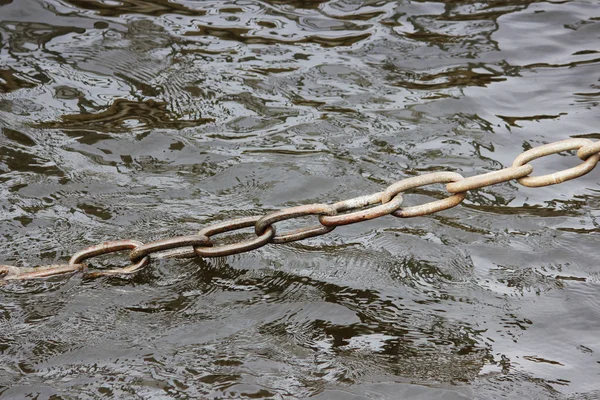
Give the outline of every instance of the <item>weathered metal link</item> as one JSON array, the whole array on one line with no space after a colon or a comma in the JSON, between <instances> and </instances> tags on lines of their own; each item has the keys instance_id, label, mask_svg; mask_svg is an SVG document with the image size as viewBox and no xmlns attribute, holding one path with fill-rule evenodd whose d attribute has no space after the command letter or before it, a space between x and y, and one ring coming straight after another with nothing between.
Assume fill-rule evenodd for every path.
<instances>
[{"instance_id":1,"label":"weathered metal link","mask_svg":"<svg viewBox=\"0 0 600 400\"><path fill-rule=\"evenodd\" d=\"M208 237L203 235L191 235L189 236L183 236L165 239L145 244L134 249L130 254L130 260L135 263L147 255L154 256L154 253L183 247L185 246L212 246L212 243ZM179 258L192 258L196 256L194 249L190 247L189 251L185 252L182 250L179 254Z\"/></svg>"},{"instance_id":2,"label":"weathered metal link","mask_svg":"<svg viewBox=\"0 0 600 400\"><path fill-rule=\"evenodd\" d=\"M304 216L317 215L336 215L337 211L333 206L324 204L310 204L283 209L266 215L257 221L255 225L255 231L257 235L261 235L276 222ZM271 242L275 244L280 244L304 239L324 234L332 231L335 227L331 227L320 225L302 228L283 234L276 235L271 238Z\"/></svg>"},{"instance_id":3,"label":"weathered metal link","mask_svg":"<svg viewBox=\"0 0 600 400\"><path fill-rule=\"evenodd\" d=\"M592 154L587 149L581 156L587 155L584 162L578 166L550 174L534 177L526 177L516 180L521 184L528 187L539 187L553 185L585 175L593 169L600 159L600 154ZM513 162L512 166L522 166L538 158L549 155L571 150L578 150L595 143L587 139L568 139L566 140L544 145L533 148L519 155Z\"/></svg>"},{"instance_id":4,"label":"weathered metal link","mask_svg":"<svg viewBox=\"0 0 600 400\"><path fill-rule=\"evenodd\" d=\"M331 216L323 216L319 217L320 223L325 226L333 227L351 224L380 217L391 213L399 209L403 200L402 194L397 194L390 202L367 209L346 214ZM380 203L384 192L381 192L370 195L362 196L336 203L332 205L338 213L345 211L363 208L369 205Z\"/></svg>"},{"instance_id":5,"label":"weathered metal link","mask_svg":"<svg viewBox=\"0 0 600 400\"><path fill-rule=\"evenodd\" d=\"M450 193L460 193L489 186L493 184L497 184L524 177L528 175L533 171L533 167L528 164L517 167L511 167L500 170L466 178L460 181L448 183L446 186L446 190Z\"/></svg>"},{"instance_id":6,"label":"weathered metal link","mask_svg":"<svg viewBox=\"0 0 600 400\"><path fill-rule=\"evenodd\" d=\"M598 142L594 142L591 144L586 145L582 147L578 150L577 155L581 160L586 160L591 156L595 154L600 154L600 141Z\"/></svg>"},{"instance_id":7,"label":"weathered metal link","mask_svg":"<svg viewBox=\"0 0 600 400\"><path fill-rule=\"evenodd\" d=\"M40 278L45 278L53 276L68 274L85 270L86 266L83 264L61 264L57 265L49 265L32 268L22 268L5 265L0 265L0 279L5 280L26 280Z\"/></svg>"},{"instance_id":8,"label":"weathered metal link","mask_svg":"<svg viewBox=\"0 0 600 400\"><path fill-rule=\"evenodd\" d=\"M143 243L135 240L121 240L117 241L112 241L101 243L101 244L89 247L74 254L69 261L70 265L78 264L87 259L100 255L126 250L134 250L143 245ZM93 277L123 274L130 274L135 272L147 265L151 259L147 256L143 256L139 261L128 266L127 267L104 270L88 273L88 275Z\"/></svg>"},{"instance_id":9,"label":"weathered metal link","mask_svg":"<svg viewBox=\"0 0 600 400\"><path fill-rule=\"evenodd\" d=\"M458 182L465 179L460 174L452 172L436 172L420 176L408 178L395 183L389 186L383 193L382 202L387 203L394 196L409 189L420 187L426 185L438 183ZM420 216L426 215L451 208L461 203L465 197L465 192L460 192L444 199L417 206L402 208L392 213L393 216L404 218Z\"/></svg>"},{"instance_id":10,"label":"weathered metal link","mask_svg":"<svg viewBox=\"0 0 600 400\"><path fill-rule=\"evenodd\" d=\"M267 228L263 234L253 239L231 244L211 247L195 247L194 249L197 255L203 257L216 257L227 256L241 253L256 249L261 247L268 243L275 235L275 228L271 226ZM248 227L254 226L256 222L260 220L263 216L253 216L230 220L207 227L199 231L198 235L203 236L210 237L216 234L228 232Z\"/></svg>"}]
</instances>

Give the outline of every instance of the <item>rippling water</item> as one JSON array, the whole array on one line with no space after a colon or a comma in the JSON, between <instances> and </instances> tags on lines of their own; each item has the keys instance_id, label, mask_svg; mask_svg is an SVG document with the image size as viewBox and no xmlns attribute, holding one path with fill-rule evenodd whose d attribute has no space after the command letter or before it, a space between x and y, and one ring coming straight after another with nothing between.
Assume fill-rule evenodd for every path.
<instances>
[{"instance_id":1,"label":"rippling water","mask_svg":"<svg viewBox=\"0 0 600 400\"><path fill-rule=\"evenodd\" d=\"M496 1L274 0L270 1L64 0L0 0L0 207L2 214L0 263L23 267L64 262L77 250L105 240L132 238L144 241L194 233L207 224L233 217L260 214L287 206L327 202L379 191L398 179L437 170L455 171L467 176L502 168L529 147L572 137L600 138L600 9L597 1ZM460 207L430 216L404 220L389 217L340 228L325 236L222 259L156 262L132 278L84 280L77 276L0 286L0 398L114 398L166 399L201 398L431 399L502 398L600 398L600 210L600 178L596 170L581 178L548 188L530 189L511 183L474 191ZM577 158L566 154L534 163L537 175L575 165ZM406 198L412 204L445 195L441 184Z\"/></svg>"}]
</instances>

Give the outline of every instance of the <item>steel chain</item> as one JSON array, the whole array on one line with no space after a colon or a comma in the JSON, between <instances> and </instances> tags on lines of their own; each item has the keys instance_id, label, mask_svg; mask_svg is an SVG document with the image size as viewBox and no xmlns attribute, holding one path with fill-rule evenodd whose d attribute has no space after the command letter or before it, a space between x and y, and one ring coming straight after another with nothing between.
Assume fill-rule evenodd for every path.
<instances>
[{"instance_id":1,"label":"steel chain","mask_svg":"<svg viewBox=\"0 0 600 400\"><path fill-rule=\"evenodd\" d=\"M362 196L332 204L315 204L291 207L263 215L240 218L221 222L204 228L195 235L168 238L145 244L135 240L112 241L89 247L74 254L66 265L51 265L33 268L20 268L0 264L0 281L34 279L81 272L87 277L133 274L148 265L151 259L229 256L257 249L269 243L288 243L328 233L338 226L356 223L388 215L404 218L427 215L456 206L463 201L468 191L514 180L525 186L532 187L549 186L579 177L591 171L600 160L600 143L585 139L570 139L536 147L524 152L515 159L511 167L466 178L454 172L437 172L409 178L394 183L381 192ZM543 176L531 177L534 168L528 163L541 157L577 149L577 156L584 162L575 167ZM407 208L401 208L404 191L435 183L446 183L446 189L451 195L445 199ZM130 250L129 259L132 264L126 267L89 271L84 261L100 255L123 251ZM276 234L274 223L311 215L318 216L320 225L301 228L282 234ZM214 247L211 237L215 235L254 226L254 233L250 239Z\"/></svg>"}]
</instances>

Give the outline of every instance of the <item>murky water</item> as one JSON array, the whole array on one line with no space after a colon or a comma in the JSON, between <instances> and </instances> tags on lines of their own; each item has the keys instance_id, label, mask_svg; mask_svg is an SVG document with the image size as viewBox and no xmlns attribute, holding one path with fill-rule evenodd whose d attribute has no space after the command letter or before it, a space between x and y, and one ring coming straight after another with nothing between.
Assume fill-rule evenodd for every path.
<instances>
[{"instance_id":1,"label":"murky water","mask_svg":"<svg viewBox=\"0 0 600 400\"><path fill-rule=\"evenodd\" d=\"M508 166L526 148L571 137L600 138L600 10L598 1L332 1L0 0L0 151L1 263L26 267L64 262L77 250L107 240L134 238L145 242L169 236L193 234L208 224L239 216L260 214L287 206L339 200L378 191L404 177L443 169L468 176ZM391 217L339 228L327 235L289 245L268 246L250 253L221 259L155 262L132 278L81 279L77 276L0 286L0 399L119 398L161 399L212 398L335 399L600 398L600 177L598 169L584 177L552 187L531 189L510 183L471 192L462 206L432 216L402 220ZM538 175L575 165L577 158L566 154L534 163ZM410 205L445 195L440 184L405 198Z\"/></svg>"}]
</instances>

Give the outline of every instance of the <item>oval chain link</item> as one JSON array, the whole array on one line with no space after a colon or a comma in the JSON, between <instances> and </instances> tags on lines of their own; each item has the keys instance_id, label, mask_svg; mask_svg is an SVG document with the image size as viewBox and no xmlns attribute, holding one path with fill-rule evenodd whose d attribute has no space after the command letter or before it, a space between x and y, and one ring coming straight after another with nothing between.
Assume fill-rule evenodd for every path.
<instances>
[{"instance_id":1,"label":"oval chain link","mask_svg":"<svg viewBox=\"0 0 600 400\"><path fill-rule=\"evenodd\" d=\"M449 183L446 186L446 190L450 193L458 193L489 186L493 184L497 184L524 177L528 175L533 171L533 166L526 164L518 167L511 167L496 171L490 172L485 174L469 177L463 180Z\"/></svg>"},{"instance_id":2,"label":"oval chain link","mask_svg":"<svg viewBox=\"0 0 600 400\"><path fill-rule=\"evenodd\" d=\"M85 271L85 264L60 264L58 265L49 265L33 268L21 268L5 265L0 265L0 280L26 280L40 278L46 278L59 275L63 275L76 272Z\"/></svg>"},{"instance_id":3,"label":"oval chain link","mask_svg":"<svg viewBox=\"0 0 600 400\"><path fill-rule=\"evenodd\" d=\"M600 160L600 143L585 139L570 139L536 147L524 152L515 159L511 167L467 178L452 172L440 172L404 179L389 186L385 191L338 202L332 205L320 204L292 207L261 216L246 217L222 222L203 229L196 235L184 236L159 240L145 245L141 242L133 240L123 240L107 242L84 249L71 257L68 265L52 265L34 268L22 268L0 265L0 281L43 278L87 270L84 260L100 255L126 250L132 250L129 257L133 264L123 268L94 271L85 275L89 277L134 273L148 264L151 258L186 257L216 257L236 254L259 248L268 243L286 243L330 232L336 227L376 218L388 214L404 218L430 214L453 207L464 200L466 191L480 188L514 179L525 186L534 187L552 185L584 175L593 169ZM578 149L577 156L584 162L578 166L551 174L535 177L528 176L534 170L529 161L549 155ZM434 183L447 183L446 188L453 195L445 199L402 209L402 193L407 190ZM302 228L277 236L273 223L306 215L319 215L320 226ZM227 245L213 246L210 236L253 226L258 237ZM382 202L377 206L344 214L338 214L345 211L356 210Z\"/></svg>"},{"instance_id":4,"label":"oval chain link","mask_svg":"<svg viewBox=\"0 0 600 400\"><path fill-rule=\"evenodd\" d=\"M122 251L125 250L134 250L143 245L142 242L134 240L120 240L118 241L111 241L102 243L98 245L92 246L82 250L74 254L69 261L69 265L74 265L79 264L85 260L99 255ZM97 271L89 273L87 274L93 277L134 273L148 264L150 259L147 255L136 262L126 267Z\"/></svg>"},{"instance_id":5,"label":"oval chain link","mask_svg":"<svg viewBox=\"0 0 600 400\"><path fill-rule=\"evenodd\" d=\"M465 179L460 174L452 172L437 172L424 175L408 178L395 183L391 185L383 192L382 200L383 204L389 202L392 197L407 190L431 184L440 183L457 182ZM428 203L421 205L404 208L400 209L390 214L397 217L404 218L426 215L451 208L461 203L466 196L466 192L460 192L441 200Z\"/></svg>"},{"instance_id":6,"label":"oval chain link","mask_svg":"<svg viewBox=\"0 0 600 400\"><path fill-rule=\"evenodd\" d=\"M334 215L338 213L333 206L324 204L312 204L287 208L267 214L256 222L255 227L255 231L257 235L261 235L276 222L304 216L317 215ZM276 235L271 238L271 242L275 244L281 244L289 242L296 241L324 234L331 231L336 227L330 227L319 225L315 226L302 228L283 234Z\"/></svg>"},{"instance_id":7,"label":"oval chain link","mask_svg":"<svg viewBox=\"0 0 600 400\"><path fill-rule=\"evenodd\" d=\"M145 256L152 255L157 252L161 252L186 246L212 246L212 243L208 237L204 235L192 235L188 236L182 236L164 239L142 245L133 250L130 254L130 259L133 263L137 262ZM189 252L181 251L178 253L179 257L183 258L187 256L190 258L194 257L196 254L193 248ZM173 256L172 252L169 256Z\"/></svg>"},{"instance_id":8,"label":"oval chain link","mask_svg":"<svg viewBox=\"0 0 600 400\"><path fill-rule=\"evenodd\" d=\"M596 149L590 146L581 156L588 155L583 163L575 167L542 176L532 177L524 177L516 180L521 184L528 187L539 187L553 185L585 175L593 169L600 159L600 154L591 154L589 149ZM516 158L511 166L515 167L522 166L538 158L549 155L571 150L578 150L594 144L591 140L585 139L570 139L535 147L523 153Z\"/></svg>"},{"instance_id":9,"label":"oval chain link","mask_svg":"<svg viewBox=\"0 0 600 400\"><path fill-rule=\"evenodd\" d=\"M388 202L365 210L340 215L330 216L322 216L318 219L323 226L334 227L356 223L380 217L391 213L397 210L401 206L403 199L402 194L398 194ZM338 213L340 212L363 208L369 205L380 203L384 192L380 192L370 195L362 196L347 200L335 203L333 206Z\"/></svg>"},{"instance_id":10,"label":"oval chain link","mask_svg":"<svg viewBox=\"0 0 600 400\"><path fill-rule=\"evenodd\" d=\"M267 244L275 235L275 228L271 226L266 229L264 233L253 239L231 244L211 247L194 247L196 254L202 257L217 257L233 255L245 252L259 248ZM209 238L216 234L223 233L254 226L256 222L260 220L263 216L252 216L225 221L202 229L198 234L200 236L205 236Z\"/></svg>"}]
</instances>

